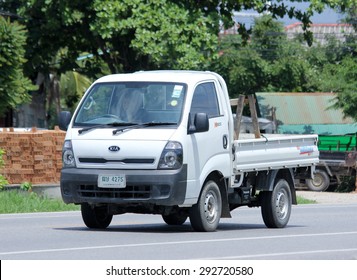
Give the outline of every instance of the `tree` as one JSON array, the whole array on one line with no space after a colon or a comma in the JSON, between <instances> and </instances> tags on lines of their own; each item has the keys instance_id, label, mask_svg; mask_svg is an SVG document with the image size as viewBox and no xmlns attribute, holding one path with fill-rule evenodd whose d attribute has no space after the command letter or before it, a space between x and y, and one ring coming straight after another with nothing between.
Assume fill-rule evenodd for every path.
<instances>
[{"instance_id":1,"label":"tree","mask_svg":"<svg viewBox=\"0 0 357 280\"><path fill-rule=\"evenodd\" d=\"M254 26L252 30L251 42L251 46L258 51L262 58L270 62L274 62L281 54L283 48L287 41L287 37L282 23L275 20L271 15L265 15L261 17L254 20Z\"/></svg>"},{"instance_id":2,"label":"tree","mask_svg":"<svg viewBox=\"0 0 357 280\"><path fill-rule=\"evenodd\" d=\"M75 71L69 71L61 75L60 82L60 91L62 99L62 103L63 107L70 109L72 111L74 111L79 101L83 94L89 87L93 81L87 77Z\"/></svg>"},{"instance_id":3,"label":"tree","mask_svg":"<svg viewBox=\"0 0 357 280\"><path fill-rule=\"evenodd\" d=\"M52 57L57 55L60 49L67 49L66 56L61 57L61 61L57 66L60 74L77 67L76 58L83 53L90 53L98 59L104 60L112 73L158 68L204 68L209 60L215 53L216 36L219 30L220 19L226 27L233 25L232 12L248 9L270 13L274 19L287 15L303 22L303 28L308 26L310 18L315 11L320 12L326 6L334 8L338 6L342 12L351 6L355 0L320 0L312 1L308 10L302 11L279 1L275 2L263 0L228 0L224 1L200 0L177 0L173 1L161 0L86 0L82 1L74 0L12 0L4 2L4 7L20 14L24 20L29 31L28 49L27 56L32 60L28 69L37 69L46 74L52 61ZM249 32L244 25L240 25L239 30L245 39ZM290 0L294 2L310 2L310 0Z\"/></svg>"},{"instance_id":4,"label":"tree","mask_svg":"<svg viewBox=\"0 0 357 280\"><path fill-rule=\"evenodd\" d=\"M26 33L23 26L15 22L11 24L10 20L0 16L0 101L0 116L4 114L9 108L16 108L16 106L25 102L30 102L31 98L29 91L36 89L33 87L30 80L23 75L23 65L26 61L24 57L25 53L24 48L26 40Z\"/></svg>"},{"instance_id":5,"label":"tree","mask_svg":"<svg viewBox=\"0 0 357 280\"><path fill-rule=\"evenodd\" d=\"M231 98L236 97L240 94L253 94L256 92L268 87L269 75L269 71L268 62L261 58L261 57L255 50L248 47L241 47L239 50L227 49L223 50L220 57L213 66L214 70L221 73L226 80Z\"/></svg>"},{"instance_id":6,"label":"tree","mask_svg":"<svg viewBox=\"0 0 357 280\"><path fill-rule=\"evenodd\" d=\"M217 37L212 31L212 25L209 17L204 17L202 12L198 9L187 10L181 5L165 0L87 0L83 1L69 0L56 1L52 0L18 0L17 11L22 17L29 31L28 49L27 55L32 58L27 69L47 73L55 67L57 72L62 73L78 67L76 59L84 53L90 54L100 60L105 61L111 73L128 72L139 70L165 68L200 68L207 63L207 58L215 54ZM58 56L60 49L65 49L65 56L61 56L57 65L53 65L53 57Z\"/></svg>"},{"instance_id":7,"label":"tree","mask_svg":"<svg viewBox=\"0 0 357 280\"><path fill-rule=\"evenodd\" d=\"M130 72L138 70L169 68L178 69L201 69L207 67L211 57L215 56L217 38L216 33L211 32L211 22L199 9L187 10L181 5L165 0L150 0L146 1L136 0L86 0L82 1L72 0L14 0L5 2L5 6L14 13L18 13L28 31L26 54L28 61L25 68L26 74L34 80L40 74L43 79L43 86L47 99L47 110L50 117L50 106L56 105L56 114L60 112L59 93L58 86L61 74L74 70L79 73L88 75L93 78L103 74L101 66L104 62L111 73ZM77 59L84 54L88 54L92 58L85 61L85 67L81 67Z\"/></svg>"},{"instance_id":8,"label":"tree","mask_svg":"<svg viewBox=\"0 0 357 280\"><path fill-rule=\"evenodd\" d=\"M346 15L345 22L352 24L354 27L356 31L357 29L357 2L354 2L353 4L349 6L346 10Z\"/></svg>"},{"instance_id":9,"label":"tree","mask_svg":"<svg viewBox=\"0 0 357 280\"><path fill-rule=\"evenodd\" d=\"M177 69L207 69L217 53L217 35L222 21L225 27L233 25L232 12L251 9L261 13L268 12L275 19L286 15L301 21L306 31L310 22L310 18L314 12L319 12L325 7L339 8L342 12L351 7L355 0L319 0L311 1L309 9L305 11L299 10L292 6L288 7L283 1L249 0L172 0L81 0L2 0L2 7L12 13L17 13L28 31L28 37L26 51L27 62L25 67L26 75L34 80L40 72L43 76L46 92L50 98L48 104L52 99L60 100L51 90L56 89L61 75L74 69L79 73L89 75L93 77L103 74L100 67L104 61L110 73L129 72L138 70L172 68ZM85 62L87 67L80 67L77 58L83 54L87 54L93 57ZM241 24L239 28L242 38L246 40L251 31ZM310 0L291 0L291 2L310 2ZM308 31L305 38L311 40ZM59 106L56 101L58 112Z\"/></svg>"},{"instance_id":10,"label":"tree","mask_svg":"<svg viewBox=\"0 0 357 280\"><path fill-rule=\"evenodd\" d=\"M290 18L294 18L298 21L302 22L302 29L305 31L303 35L308 44L312 46L313 39L312 34L309 30L309 26L311 23L311 18L314 14L322 12L326 7L338 10L342 13L344 13L356 7L356 0L289 0L291 4L287 5L286 1L280 0L271 1L263 0L227 0L223 1L219 0L214 1L210 0L202 0L198 1L194 0L185 0L181 1L179 0L175 2L184 2L188 3L187 6L199 6L207 14L214 14L218 13L218 17L223 23L226 28L233 25L232 16L233 11L253 10L259 13L264 14L264 13L269 14L275 19L282 18L287 15ZM247 27L242 23L238 23L239 27L238 31L245 40L250 36L252 29ZM294 4L295 2L300 3L304 2L309 4L307 9L297 9Z\"/></svg>"},{"instance_id":11,"label":"tree","mask_svg":"<svg viewBox=\"0 0 357 280\"><path fill-rule=\"evenodd\" d=\"M312 91L311 84L314 73L310 64L306 58L306 49L298 42L288 40L282 23L275 20L269 15L265 15L255 19L251 39L251 47L259 53L261 58L268 63L268 68L269 76L264 86L259 79L255 82L261 86L260 90L268 89L271 91L293 91L297 92L302 91Z\"/></svg>"},{"instance_id":12,"label":"tree","mask_svg":"<svg viewBox=\"0 0 357 280\"><path fill-rule=\"evenodd\" d=\"M346 117L351 117L357 121L357 57L348 56L343 59L339 65L334 64L330 64L325 67L323 72L324 82L321 88L326 91L336 92L337 94L335 99L335 103L331 104L331 107L341 109Z\"/></svg>"},{"instance_id":13,"label":"tree","mask_svg":"<svg viewBox=\"0 0 357 280\"><path fill-rule=\"evenodd\" d=\"M317 88L317 83L314 77L317 76L318 70L311 65L307 59L307 50L298 42L287 40L282 24L267 15L260 18L255 19L251 39L245 46L238 35L232 35L224 37L221 44L221 55L214 65L215 70L227 74L223 74L227 81L229 90L233 98L238 94L252 94L263 91L312 91Z\"/></svg>"},{"instance_id":14,"label":"tree","mask_svg":"<svg viewBox=\"0 0 357 280\"><path fill-rule=\"evenodd\" d=\"M211 30L211 22L209 17L204 17L202 12L197 9L186 10L179 5L166 0L150 0L146 1L136 0L122 0L118 1L106 0L97 0L92 3L96 16L89 26L90 30L102 44L100 48L103 53L104 59L110 66L111 72L118 72L119 65L124 72L138 70L168 68L173 69L199 69L207 67L209 58L216 53L217 36Z\"/></svg>"}]
</instances>

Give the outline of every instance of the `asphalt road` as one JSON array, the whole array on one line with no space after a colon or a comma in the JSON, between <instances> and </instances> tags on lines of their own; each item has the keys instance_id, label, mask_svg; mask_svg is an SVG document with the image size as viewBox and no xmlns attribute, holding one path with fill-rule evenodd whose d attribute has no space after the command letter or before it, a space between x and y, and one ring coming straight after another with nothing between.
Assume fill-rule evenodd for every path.
<instances>
[{"instance_id":1,"label":"asphalt road","mask_svg":"<svg viewBox=\"0 0 357 280\"><path fill-rule=\"evenodd\" d=\"M46 260L184 260L226 259L259 260L357 260L357 204L340 204L336 205L318 204L294 206L289 224L285 229L267 229L262 220L259 208L243 208L232 211L233 219L222 219L217 231L209 233L199 233L192 230L188 221L182 226L169 226L164 223L160 216L127 214L114 217L112 223L107 230L89 230L84 225L79 212L40 213L28 214L6 214L0 215L0 260Z\"/></svg>"}]
</instances>

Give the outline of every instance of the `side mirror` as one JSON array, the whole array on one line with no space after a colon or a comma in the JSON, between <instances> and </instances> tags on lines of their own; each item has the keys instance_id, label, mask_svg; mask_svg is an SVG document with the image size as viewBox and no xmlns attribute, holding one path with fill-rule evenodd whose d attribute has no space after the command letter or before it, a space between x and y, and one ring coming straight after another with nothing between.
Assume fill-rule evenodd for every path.
<instances>
[{"instance_id":1,"label":"side mirror","mask_svg":"<svg viewBox=\"0 0 357 280\"><path fill-rule=\"evenodd\" d=\"M191 116L189 116L188 133L189 134L204 132L208 131L209 129L209 122L208 115L205 113L196 113L194 117L194 122L192 125L191 120Z\"/></svg>"},{"instance_id":2,"label":"side mirror","mask_svg":"<svg viewBox=\"0 0 357 280\"><path fill-rule=\"evenodd\" d=\"M61 113L60 111L59 120L59 128L62 130L67 130L67 129L72 117L71 113L68 111L62 111Z\"/></svg>"}]
</instances>

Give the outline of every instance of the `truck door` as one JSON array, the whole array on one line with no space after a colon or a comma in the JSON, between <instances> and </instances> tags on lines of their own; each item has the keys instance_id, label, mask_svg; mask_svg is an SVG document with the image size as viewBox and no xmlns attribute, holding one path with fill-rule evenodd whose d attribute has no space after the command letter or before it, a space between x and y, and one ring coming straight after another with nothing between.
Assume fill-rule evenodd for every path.
<instances>
[{"instance_id":1,"label":"truck door","mask_svg":"<svg viewBox=\"0 0 357 280\"><path fill-rule=\"evenodd\" d=\"M213 82L205 82L197 85L194 91L190 112L191 121L193 122L193 119L196 113L206 113L209 118L209 129L207 132L199 133L193 133L190 137L192 152L190 161L195 163L194 171L192 175L191 179L196 179L200 178L200 182L196 182L196 186L202 186L203 181L212 170L219 170L226 176L230 176L230 153L228 130L228 116L223 114L223 110L220 109L219 100L215 83Z\"/></svg>"}]
</instances>

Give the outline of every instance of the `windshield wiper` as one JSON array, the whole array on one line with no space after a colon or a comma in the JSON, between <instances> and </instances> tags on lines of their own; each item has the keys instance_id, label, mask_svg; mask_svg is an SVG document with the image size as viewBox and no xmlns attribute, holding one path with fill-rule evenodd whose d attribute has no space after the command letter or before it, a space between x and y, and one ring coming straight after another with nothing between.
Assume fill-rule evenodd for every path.
<instances>
[{"instance_id":1,"label":"windshield wiper","mask_svg":"<svg viewBox=\"0 0 357 280\"><path fill-rule=\"evenodd\" d=\"M102 124L84 128L79 130L78 133L81 134L84 132L94 129L96 129L106 127L114 127L121 126L136 125L135 123L117 122L112 122L110 123Z\"/></svg>"},{"instance_id":2,"label":"windshield wiper","mask_svg":"<svg viewBox=\"0 0 357 280\"><path fill-rule=\"evenodd\" d=\"M155 126L172 125L177 125L177 123L173 122L146 122L148 123L134 124L127 124L127 126L120 128L116 129L112 132L114 136L115 135L119 132L122 132L127 129L131 129L143 127Z\"/></svg>"}]
</instances>

